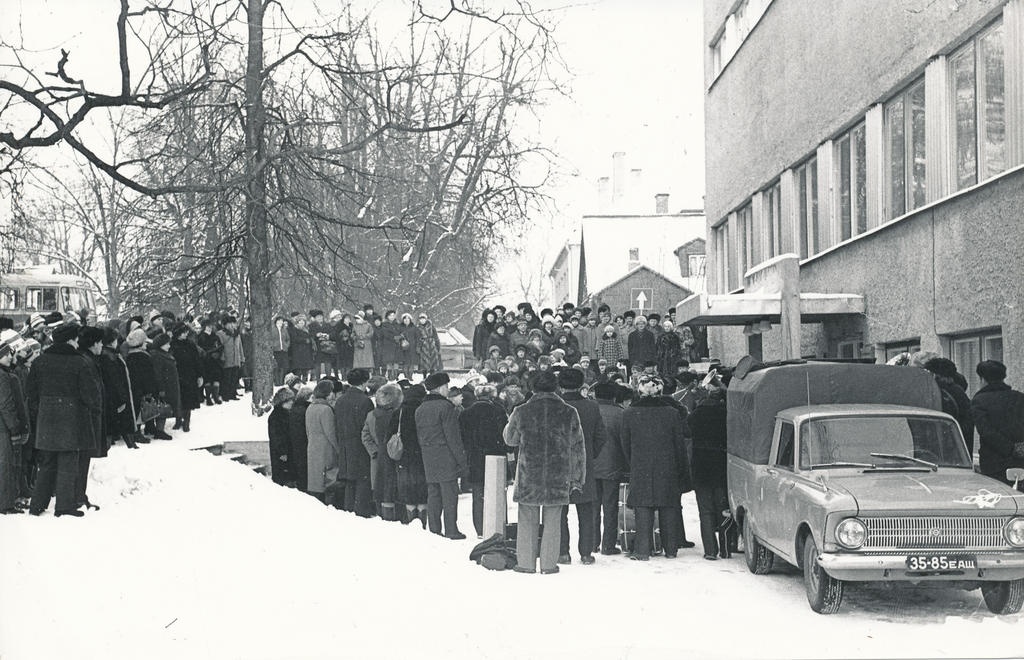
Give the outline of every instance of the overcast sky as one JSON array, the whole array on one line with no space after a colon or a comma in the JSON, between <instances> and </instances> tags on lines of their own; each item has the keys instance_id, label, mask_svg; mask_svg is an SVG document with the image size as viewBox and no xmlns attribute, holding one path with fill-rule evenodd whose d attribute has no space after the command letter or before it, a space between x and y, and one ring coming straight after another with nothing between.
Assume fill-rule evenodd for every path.
<instances>
[{"instance_id":1,"label":"overcast sky","mask_svg":"<svg viewBox=\"0 0 1024 660\"><path fill-rule=\"evenodd\" d=\"M703 112L701 4L699 0L596 0L569 5L575 0L535 0L534 7L564 7L555 34L570 74L571 94L539 110L538 140L561 155L566 173L548 190L556 204L549 218L537 218L539 225L556 230L545 238L546 246L558 245L578 222L581 214L596 211L596 178L611 175L611 153L626 151L628 167L643 169L643 185L635 212L653 211L653 195L658 192L671 193L670 209L703 208ZM9 42L23 35L26 47L38 50L70 47L80 71L88 69L90 82L107 75L116 80L116 54L113 36L118 0L0 0L0 35ZM291 0L291 11L304 11L315 17L315 7L337 6L326 0ZM376 4L386 12L397 5L381 0ZM544 248L542 258L551 257Z\"/></svg>"}]
</instances>

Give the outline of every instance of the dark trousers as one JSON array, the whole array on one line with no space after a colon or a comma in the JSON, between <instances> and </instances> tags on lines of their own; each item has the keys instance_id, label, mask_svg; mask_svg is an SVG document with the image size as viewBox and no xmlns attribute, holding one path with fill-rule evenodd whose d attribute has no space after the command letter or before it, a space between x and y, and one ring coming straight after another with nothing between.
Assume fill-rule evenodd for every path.
<instances>
[{"instance_id":1,"label":"dark trousers","mask_svg":"<svg viewBox=\"0 0 1024 660\"><path fill-rule=\"evenodd\" d=\"M343 484L343 503L339 508L346 511L353 512L362 517L373 517L375 510L372 498L371 481L367 479L354 479L340 480L339 485Z\"/></svg>"},{"instance_id":2,"label":"dark trousers","mask_svg":"<svg viewBox=\"0 0 1024 660\"><path fill-rule=\"evenodd\" d=\"M56 495L56 511L61 512L77 509L76 492L79 468L79 451L59 451L37 450L37 464L38 470L29 511L37 514L47 510L52 496Z\"/></svg>"},{"instance_id":3,"label":"dark trousers","mask_svg":"<svg viewBox=\"0 0 1024 660\"><path fill-rule=\"evenodd\" d=\"M598 507L595 502L575 503L578 520L578 541L577 548L581 556L592 554L597 540L594 525L594 509ZM569 554L570 537L568 523L568 507L562 507L560 528L561 534L559 550L561 555Z\"/></svg>"},{"instance_id":4,"label":"dark trousers","mask_svg":"<svg viewBox=\"0 0 1024 660\"><path fill-rule=\"evenodd\" d=\"M539 548L540 566L541 570L556 569L561 532L559 521L565 512L566 506L536 506L519 503L518 508L517 539L516 553L518 566L529 571L536 571L538 552L538 536L542 520L543 530Z\"/></svg>"},{"instance_id":5,"label":"dark trousers","mask_svg":"<svg viewBox=\"0 0 1024 660\"><path fill-rule=\"evenodd\" d=\"M290 366L289 355L287 351L274 351L273 356L275 362L273 376L275 386L281 386L284 382L284 377L290 370Z\"/></svg>"},{"instance_id":6,"label":"dark trousers","mask_svg":"<svg viewBox=\"0 0 1024 660\"><path fill-rule=\"evenodd\" d=\"M437 534L442 534L442 515L444 526L444 535L450 536L458 532L457 522L458 480L437 483L427 483L427 503L428 525L430 532Z\"/></svg>"},{"instance_id":7,"label":"dark trousers","mask_svg":"<svg viewBox=\"0 0 1024 660\"><path fill-rule=\"evenodd\" d=\"M650 557L652 550L654 523L654 513L658 513L661 540L666 556L675 556L678 550L680 539L680 534L678 529L679 507L652 507L634 506L636 533L634 555L644 557Z\"/></svg>"},{"instance_id":8,"label":"dark trousers","mask_svg":"<svg viewBox=\"0 0 1024 660\"><path fill-rule=\"evenodd\" d=\"M237 400L237 391L239 383L238 380L240 369L239 367L224 367L221 383L222 396L224 400Z\"/></svg>"},{"instance_id":9,"label":"dark trousers","mask_svg":"<svg viewBox=\"0 0 1024 660\"><path fill-rule=\"evenodd\" d=\"M470 483L470 490L472 494L472 513L473 523L477 536L482 536L483 532L484 483Z\"/></svg>"},{"instance_id":10,"label":"dark trousers","mask_svg":"<svg viewBox=\"0 0 1024 660\"><path fill-rule=\"evenodd\" d=\"M76 504L84 504L88 502L88 498L86 493L88 482L89 471L91 462L91 454L87 451L80 451L78 457L76 487Z\"/></svg>"},{"instance_id":11,"label":"dark trousers","mask_svg":"<svg viewBox=\"0 0 1024 660\"><path fill-rule=\"evenodd\" d=\"M598 495L598 501L594 508L594 531L595 539L600 539L600 547L595 547L595 551L610 552L616 545L618 533L618 500L619 482L615 480L596 479L596 483Z\"/></svg>"},{"instance_id":12,"label":"dark trousers","mask_svg":"<svg viewBox=\"0 0 1024 660\"><path fill-rule=\"evenodd\" d=\"M705 555L717 556L719 549L717 531L723 521L722 512L729 508L727 487L724 483L716 485L697 485L695 491L699 514L701 538Z\"/></svg>"}]
</instances>

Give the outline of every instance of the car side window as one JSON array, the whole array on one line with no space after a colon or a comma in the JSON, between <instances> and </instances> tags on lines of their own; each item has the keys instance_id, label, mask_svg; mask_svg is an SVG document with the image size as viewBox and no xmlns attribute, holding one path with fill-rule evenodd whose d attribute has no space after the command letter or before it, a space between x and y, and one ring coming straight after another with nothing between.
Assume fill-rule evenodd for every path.
<instances>
[{"instance_id":1,"label":"car side window","mask_svg":"<svg viewBox=\"0 0 1024 660\"><path fill-rule=\"evenodd\" d=\"M794 468L794 455L795 435L793 423L787 422L782 422L775 465L792 471Z\"/></svg>"}]
</instances>

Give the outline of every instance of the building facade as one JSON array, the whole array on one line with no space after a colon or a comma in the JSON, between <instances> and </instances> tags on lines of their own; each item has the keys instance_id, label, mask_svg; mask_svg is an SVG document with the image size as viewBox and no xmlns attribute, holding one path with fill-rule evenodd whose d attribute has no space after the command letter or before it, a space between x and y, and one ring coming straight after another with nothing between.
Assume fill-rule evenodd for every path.
<instances>
[{"instance_id":1,"label":"building facade","mask_svg":"<svg viewBox=\"0 0 1024 660\"><path fill-rule=\"evenodd\" d=\"M975 363L983 359L1002 359L1018 387L1024 378L1024 0L931 2L876 0L704 0L707 42L705 108L709 294L747 310L728 317L687 309L687 316L718 324L709 333L711 354L729 365L748 352L769 360L791 355L796 345L801 356L887 358L898 352L920 348L951 357L976 391ZM804 309L835 302L820 315L806 314L791 336L756 298L759 274L785 255L794 255L793 286Z\"/></svg>"}]
</instances>

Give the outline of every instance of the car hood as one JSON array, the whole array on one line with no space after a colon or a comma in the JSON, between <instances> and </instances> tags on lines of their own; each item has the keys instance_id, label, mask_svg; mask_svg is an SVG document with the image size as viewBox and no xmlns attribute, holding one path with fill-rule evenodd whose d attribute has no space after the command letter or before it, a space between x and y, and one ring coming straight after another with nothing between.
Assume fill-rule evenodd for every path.
<instances>
[{"instance_id":1,"label":"car hood","mask_svg":"<svg viewBox=\"0 0 1024 660\"><path fill-rule=\"evenodd\" d=\"M992 513L1010 515L1024 508L1024 494L1014 490L1002 483L967 470L947 469L940 468L938 472L896 472L831 475L825 477L825 485L848 492L856 501L860 513L874 512L891 514L905 512L920 515L923 510L936 515L955 515Z\"/></svg>"}]
</instances>

